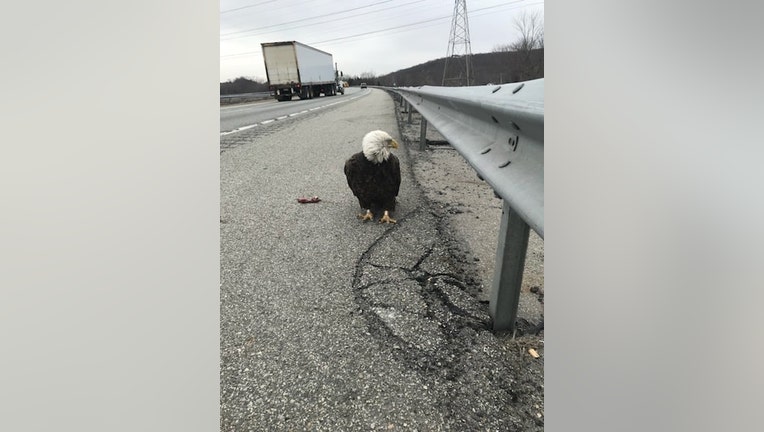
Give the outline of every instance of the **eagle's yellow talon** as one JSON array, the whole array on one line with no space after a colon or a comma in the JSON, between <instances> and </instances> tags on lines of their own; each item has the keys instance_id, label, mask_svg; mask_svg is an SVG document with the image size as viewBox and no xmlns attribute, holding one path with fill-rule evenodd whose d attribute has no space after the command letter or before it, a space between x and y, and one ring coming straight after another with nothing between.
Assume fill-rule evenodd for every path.
<instances>
[{"instance_id":1,"label":"eagle's yellow talon","mask_svg":"<svg viewBox=\"0 0 764 432\"><path fill-rule=\"evenodd\" d=\"M389 215L388 211L385 211L384 215L380 218L379 223L390 223L394 224L397 223L395 219L390 218Z\"/></svg>"},{"instance_id":2,"label":"eagle's yellow talon","mask_svg":"<svg viewBox=\"0 0 764 432\"><path fill-rule=\"evenodd\" d=\"M358 217L360 219L365 222L365 221L369 220L373 220L373 215L370 210L366 210L368 211L364 214L359 214Z\"/></svg>"}]
</instances>

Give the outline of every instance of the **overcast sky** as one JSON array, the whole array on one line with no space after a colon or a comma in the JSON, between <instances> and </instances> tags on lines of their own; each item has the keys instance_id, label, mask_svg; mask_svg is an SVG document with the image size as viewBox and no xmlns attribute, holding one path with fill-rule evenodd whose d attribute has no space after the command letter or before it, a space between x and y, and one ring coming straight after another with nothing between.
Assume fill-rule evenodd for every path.
<instances>
[{"instance_id":1,"label":"overcast sky","mask_svg":"<svg viewBox=\"0 0 764 432\"><path fill-rule=\"evenodd\" d=\"M381 75L443 57L447 52L454 8L454 0L220 0L220 82L242 77L266 81L260 43L295 40L330 53L344 75L359 75L366 73ZM544 12L544 0L466 0L472 54L491 52L496 46L511 43L519 37L514 24L517 17L524 12Z\"/></svg>"}]
</instances>

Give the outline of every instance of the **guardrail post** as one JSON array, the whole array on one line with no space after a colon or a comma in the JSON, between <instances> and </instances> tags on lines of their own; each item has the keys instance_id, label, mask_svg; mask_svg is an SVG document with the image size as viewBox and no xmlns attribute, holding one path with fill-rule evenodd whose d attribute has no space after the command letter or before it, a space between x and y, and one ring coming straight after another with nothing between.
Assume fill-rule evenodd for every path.
<instances>
[{"instance_id":1,"label":"guardrail post","mask_svg":"<svg viewBox=\"0 0 764 432\"><path fill-rule=\"evenodd\" d=\"M419 150L426 150L427 146L426 138L427 124L427 120L422 115L421 119L420 136Z\"/></svg>"},{"instance_id":2,"label":"guardrail post","mask_svg":"<svg viewBox=\"0 0 764 432\"><path fill-rule=\"evenodd\" d=\"M518 306L529 236L530 227L509 205L504 199L502 218L499 234L495 266L489 305L489 312L493 320L493 330L510 330L514 329Z\"/></svg>"},{"instance_id":3,"label":"guardrail post","mask_svg":"<svg viewBox=\"0 0 764 432\"><path fill-rule=\"evenodd\" d=\"M407 124L411 124L412 122L412 113L413 107L411 103L407 102L407 114L408 112Z\"/></svg>"}]
</instances>

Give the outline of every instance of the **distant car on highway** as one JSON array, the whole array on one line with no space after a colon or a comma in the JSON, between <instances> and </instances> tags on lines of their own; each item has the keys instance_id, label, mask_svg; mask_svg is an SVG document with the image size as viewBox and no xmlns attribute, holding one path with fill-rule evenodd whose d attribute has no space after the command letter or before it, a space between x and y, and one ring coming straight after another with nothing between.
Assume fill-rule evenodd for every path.
<instances>
[{"instance_id":1,"label":"distant car on highway","mask_svg":"<svg viewBox=\"0 0 764 432\"><path fill-rule=\"evenodd\" d=\"M360 88L365 89L363 88L367 88L367 83L363 82L360 84Z\"/></svg>"}]
</instances>

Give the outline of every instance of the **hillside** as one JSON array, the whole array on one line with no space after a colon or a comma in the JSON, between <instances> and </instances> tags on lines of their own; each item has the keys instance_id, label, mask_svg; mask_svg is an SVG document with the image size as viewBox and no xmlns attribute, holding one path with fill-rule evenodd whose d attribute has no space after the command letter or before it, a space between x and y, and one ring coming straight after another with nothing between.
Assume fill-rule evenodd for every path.
<instances>
[{"instance_id":1,"label":"hillside","mask_svg":"<svg viewBox=\"0 0 764 432\"><path fill-rule=\"evenodd\" d=\"M471 85L482 85L490 83L514 82L540 78L544 77L544 52L543 48L524 53L518 52L498 52L473 54L471 59L473 80ZM373 83L380 85L394 86L442 85L445 59L441 58L378 77ZM448 63L451 71L451 65L460 61L455 59Z\"/></svg>"}]
</instances>

